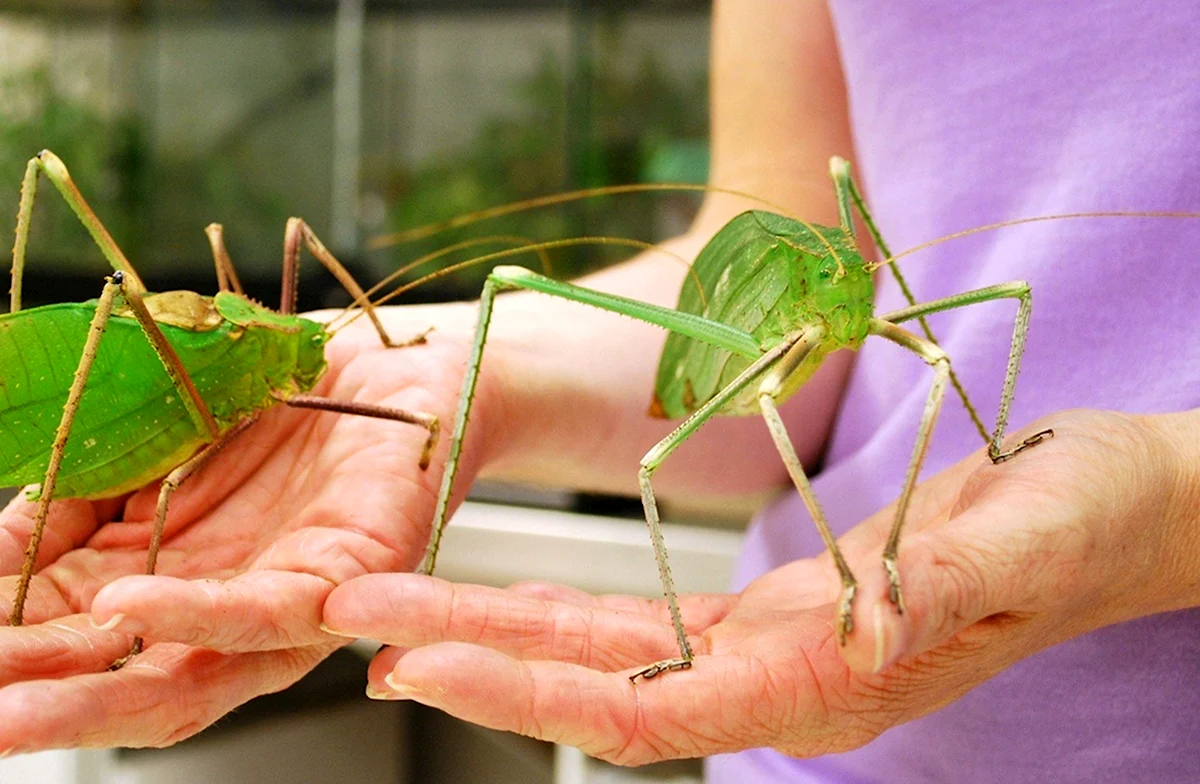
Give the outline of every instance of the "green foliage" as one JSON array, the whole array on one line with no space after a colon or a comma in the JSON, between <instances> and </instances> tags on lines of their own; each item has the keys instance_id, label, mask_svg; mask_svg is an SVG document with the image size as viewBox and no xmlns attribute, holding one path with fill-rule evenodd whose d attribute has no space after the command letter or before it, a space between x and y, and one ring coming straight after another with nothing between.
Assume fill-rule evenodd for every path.
<instances>
[{"instance_id":1,"label":"green foliage","mask_svg":"<svg viewBox=\"0 0 1200 784\"><path fill-rule=\"evenodd\" d=\"M230 156L212 154L189 158L154 149L146 125L133 112L107 114L58 90L45 67L0 79L0 179L0 220L15 220L23 173L28 159L42 149L50 149L62 158L103 223L141 273L168 279L180 273L212 269L202 228L212 220L234 220L241 225L270 227L273 249L287 217L287 199L281 194L268 193ZM48 183L41 182L35 208L29 249L31 273L103 270L100 254L85 230ZM235 260L251 255L239 247L244 233L234 229L227 237ZM30 301L53 301L52 293L29 291Z\"/></svg>"}]
</instances>

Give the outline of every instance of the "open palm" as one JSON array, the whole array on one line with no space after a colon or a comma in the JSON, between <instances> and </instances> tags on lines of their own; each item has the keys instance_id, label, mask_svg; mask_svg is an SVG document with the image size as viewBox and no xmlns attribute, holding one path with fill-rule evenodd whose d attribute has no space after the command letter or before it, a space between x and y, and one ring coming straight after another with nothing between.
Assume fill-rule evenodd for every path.
<instances>
[{"instance_id":1,"label":"open palm","mask_svg":"<svg viewBox=\"0 0 1200 784\"><path fill-rule=\"evenodd\" d=\"M25 627L0 627L0 751L64 746L167 745L197 732L249 698L289 686L344 642L320 631L322 602L336 584L366 572L412 568L420 557L432 515L446 445L437 450L431 470L422 472L417 462L428 433L411 425L279 406L238 437L173 496L155 578L142 576L157 490L153 485L123 500L54 502L25 613ZM387 352L372 330L354 325L327 348L330 370L314 394L434 413L445 421L456 397L462 345L433 334L427 345ZM33 504L18 496L0 515L0 574L0 609L7 616L32 522ZM105 672L139 634L146 638L147 650L118 672ZM393 328L399 336L420 330L407 324Z\"/></svg>"},{"instance_id":2,"label":"open palm","mask_svg":"<svg viewBox=\"0 0 1200 784\"><path fill-rule=\"evenodd\" d=\"M592 755L627 765L768 746L802 757L859 747L890 727L937 709L1026 655L1094 628L1186 604L1187 565L1169 570L1164 552L1195 552L1194 509L1161 491L1179 470L1169 425L1105 412L1068 412L1046 421L1058 436L1010 462L992 466L979 452L918 487L900 557L907 611L900 616L886 599L886 578L878 559L893 516L885 509L846 534L841 543L860 580L851 642L840 651L831 619L840 586L828 557L796 561L763 575L738 594L682 597L681 606L697 658L692 669L631 683L628 675L674 651L673 632L662 603L628 597L593 597L560 585L528 584L506 590L454 584L418 575L367 575L335 588L325 607L326 625L350 636L368 636L398 646L379 653L370 670L371 689L379 698L411 698L480 724L580 747Z\"/></svg>"}]
</instances>

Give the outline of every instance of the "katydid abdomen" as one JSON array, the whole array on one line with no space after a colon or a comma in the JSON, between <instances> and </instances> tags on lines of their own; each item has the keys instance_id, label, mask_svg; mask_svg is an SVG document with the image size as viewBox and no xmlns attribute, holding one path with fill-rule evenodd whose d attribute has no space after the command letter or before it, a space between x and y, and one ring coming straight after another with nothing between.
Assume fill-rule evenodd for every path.
<instances>
[{"instance_id":1,"label":"katydid abdomen","mask_svg":"<svg viewBox=\"0 0 1200 784\"><path fill-rule=\"evenodd\" d=\"M108 322L66 447L54 494L58 497L106 498L120 495L160 478L214 439L197 429L172 381L134 318L115 314ZM320 324L294 316L281 317L227 293L210 299L187 291L145 296L152 313L157 299L186 300L190 308L168 321L193 323L191 328L158 322L223 433L249 415L275 404L280 396L308 392L324 370L323 346L327 338ZM63 408L97 306L94 302L51 305L0 316L0 486L33 484L42 481Z\"/></svg>"}]
</instances>

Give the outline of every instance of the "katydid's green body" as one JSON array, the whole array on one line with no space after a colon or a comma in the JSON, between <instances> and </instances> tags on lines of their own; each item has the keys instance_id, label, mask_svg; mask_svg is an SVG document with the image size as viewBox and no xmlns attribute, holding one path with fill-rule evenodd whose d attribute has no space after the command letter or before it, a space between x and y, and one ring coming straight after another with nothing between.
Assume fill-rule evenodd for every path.
<instances>
[{"instance_id":1,"label":"katydid's green body","mask_svg":"<svg viewBox=\"0 0 1200 784\"><path fill-rule=\"evenodd\" d=\"M810 379L825 357L836 350L859 348L867 337L875 334L911 351L933 368L933 378L882 561L888 577L890 601L903 613L896 554L907 507L947 385L952 383L984 439L992 462L1002 462L1051 434L1045 430L1006 452L1001 449L1031 308L1030 287L1024 282L1005 283L917 305L897 269L891 267L911 307L877 317L873 311L873 265L865 263L853 234L851 208L857 207L881 252L889 253L854 185L846 162L834 157L831 166L841 225L832 229L761 211L744 212L725 225L700 252L682 286L677 308L673 310L548 279L521 267L499 266L490 273L481 295L479 319L427 552L420 570L433 572L497 292L512 288L538 291L646 321L670 330L660 361L650 413L655 416L686 419L642 458L637 477L664 592L681 656L650 665L631 676L650 678L666 671L691 667L693 657L676 598L650 477L663 461L713 415L762 415L779 454L833 558L843 586L836 630L842 642L853 629L852 603L858 584L838 547L776 408ZM995 430L989 436L923 317L928 314L1000 298L1020 300ZM897 326L914 318L920 323L924 338Z\"/></svg>"},{"instance_id":2,"label":"katydid's green body","mask_svg":"<svg viewBox=\"0 0 1200 784\"><path fill-rule=\"evenodd\" d=\"M10 314L0 316L0 485L40 483L32 531L10 613L10 626L20 626L52 498L62 497L104 498L118 496L161 478L145 569L153 575L172 493L222 447L254 423L262 411L279 404L391 420L422 426L429 434L417 465L427 468L440 429L432 414L306 395L327 368L323 350L331 335L324 325L294 315L300 249L305 246L363 306L386 348L424 343L424 335L399 343L391 341L361 288L300 218L289 219L284 234L281 308L275 312L244 297L217 223L207 228L221 291L213 298L185 291L148 294L133 268L76 187L60 158L45 150L29 161L22 187L13 252ZM82 222L113 269L96 301L21 310L21 283L38 179L44 173ZM142 650L140 636L114 669Z\"/></svg>"},{"instance_id":3,"label":"katydid's green body","mask_svg":"<svg viewBox=\"0 0 1200 784\"><path fill-rule=\"evenodd\" d=\"M108 322L65 451L55 493L57 497L105 498L121 495L164 476L214 439L197 429L173 383L133 317L114 315ZM187 292L171 292L192 299L200 316L194 329L158 322L223 434L240 421L295 394L309 391L325 370L323 348L328 338L321 324L295 316L277 314L227 291L210 298ZM97 304L93 302L50 305L0 316L0 487L41 483L64 404ZM144 295L152 314L158 294Z\"/></svg>"},{"instance_id":4,"label":"katydid's green body","mask_svg":"<svg viewBox=\"0 0 1200 784\"><path fill-rule=\"evenodd\" d=\"M817 227L763 211L749 211L734 218L706 245L692 266L700 285L684 284L676 310L720 322L750 334L758 344L757 352L738 353L673 332L669 334L662 353L651 410L653 416L680 419L692 413L730 383L764 352L793 336L799 327L822 324L828 338L821 348L810 353L804 366L791 375L780 399L790 396L809 378L827 354L840 348L858 349L868 334L875 285L852 236L840 228ZM758 397L750 389L721 409L720 414L759 415Z\"/></svg>"}]
</instances>

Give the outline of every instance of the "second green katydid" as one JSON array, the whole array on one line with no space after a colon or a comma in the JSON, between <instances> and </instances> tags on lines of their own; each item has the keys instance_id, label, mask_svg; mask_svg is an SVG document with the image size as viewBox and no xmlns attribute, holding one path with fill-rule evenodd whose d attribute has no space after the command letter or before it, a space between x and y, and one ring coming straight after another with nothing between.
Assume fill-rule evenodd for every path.
<instances>
[{"instance_id":1,"label":"second green katydid","mask_svg":"<svg viewBox=\"0 0 1200 784\"><path fill-rule=\"evenodd\" d=\"M171 494L189 475L271 406L280 404L387 419L418 425L429 432L419 466L427 467L439 433L437 418L429 414L307 395L325 371L324 347L332 334L323 324L294 315L300 248L305 245L365 307L386 347L423 343L423 335L400 344L390 339L358 285L303 221L292 218L285 231L283 289L279 312L250 301L242 293L217 225L208 228L221 291L213 298L186 291L148 294L133 268L80 194L62 161L47 150L30 160L24 179L14 248L11 312L0 317L0 477L0 487L40 482L34 525L10 614L10 625L20 625L51 498L67 497L97 499L119 496L163 476L145 570L153 574ZM44 174L60 191L114 269L98 301L20 309L21 281L38 175ZM142 648L138 638L130 655Z\"/></svg>"},{"instance_id":2,"label":"second green katydid","mask_svg":"<svg viewBox=\"0 0 1200 784\"><path fill-rule=\"evenodd\" d=\"M679 657L649 665L632 676L649 678L666 671L691 667L693 659L675 594L650 477L673 451L713 415L763 415L773 440L834 561L843 586L838 609L837 632L842 643L852 630L852 603L858 583L840 551L789 438L776 406L798 390L831 352L857 349L873 334L911 350L935 370L883 556L891 600L901 613L904 607L896 559L907 508L948 382L953 382L988 446L989 459L999 463L1053 434L1043 430L1004 452L1003 442L1031 310L1030 286L1022 281L1002 283L877 316L873 313L874 271L879 265L865 262L854 235L851 207L857 207L881 252L889 254L842 159L833 158L830 166L841 218L839 227L822 227L760 210L743 213L724 226L702 250L673 310L552 280L522 267L503 266L493 269L483 288L478 323L462 391L429 545L420 570L429 574L434 570L497 292L507 289L526 289L564 298L656 324L670 331L660 360L651 415L687 419L646 454L639 467L639 486L664 593L679 646ZM1002 298L1017 299L1018 307L998 416L991 433L985 429L952 372L948 355L938 346L924 319L925 315ZM908 331L898 324L918 319L925 336ZM897 271L897 277L911 304L912 298Z\"/></svg>"}]
</instances>

